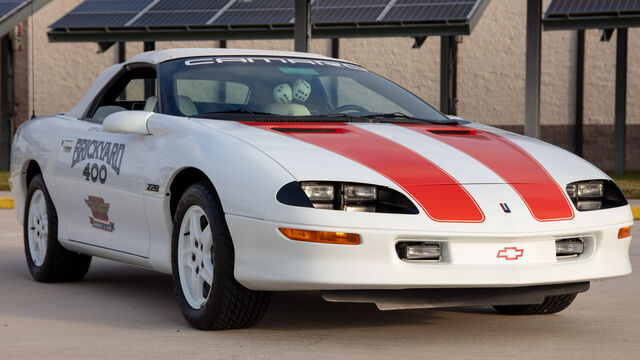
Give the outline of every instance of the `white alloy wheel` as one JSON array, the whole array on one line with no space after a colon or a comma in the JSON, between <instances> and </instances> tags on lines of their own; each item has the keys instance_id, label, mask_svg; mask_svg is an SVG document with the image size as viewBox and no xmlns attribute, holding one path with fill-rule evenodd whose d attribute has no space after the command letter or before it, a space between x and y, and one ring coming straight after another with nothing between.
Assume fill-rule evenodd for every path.
<instances>
[{"instance_id":1,"label":"white alloy wheel","mask_svg":"<svg viewBox=\"0 0 640 360\"><path fill-rule=\"evenodd\" d=\"M197 205L193 205L187 211L182 220L178 241L178 268L180 283L185 299L192 308L197 310L203 307L210 295L213 282L213 275L214 271L213 262L213 238L210 222L202 208Z\"/></svg>"},{"instance_id":2,"label":"white alloy wheel","mask_svg":"<svg viewBox=\"0 0 640 360\"><path fill-rule=\"evenodd\" d=\"M35 266L41 266L43 263L47 252L48 230L48 221L46 201L43 191L39 189L33 193L29 206L28 220L28 241L31 258Z\"/></svg>"}]
</instances>

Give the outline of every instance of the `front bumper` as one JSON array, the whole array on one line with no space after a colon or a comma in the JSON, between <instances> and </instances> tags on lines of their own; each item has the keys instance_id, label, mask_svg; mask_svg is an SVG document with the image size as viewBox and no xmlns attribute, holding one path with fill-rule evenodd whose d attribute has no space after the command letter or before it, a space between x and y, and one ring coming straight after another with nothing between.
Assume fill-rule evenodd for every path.
<instances>
[{"instance_id":1,"label":"front bumper","mask_svg":"<svg viewBox=\"0 0 640 360\"><path fill-rule=\"evenodd\" d=\"M618 229L631 223L625 223L580 230L513 234L440 233L436 232L384 230L378 229L310 226L272 222L228 214L226 218L235 246L235 277L242 285L255 290L330 290L365 289L457 288L511 287L582 282L625 275L632 272L628 252L631 238L617 239ZM300 242L287 239L278 231L280 227L314 230L359 233L363 242L359 245L340 245ZM400 259L395 251L395 243L401 241L426 241L442 243L443 256L440 262L411 262ZM561 259L555 257L555 240L570 237L579 237L585 240L585 253L577 257ZM525 251L516 261L497 256L499 251L511 246Z\"/></svg>"}]
</instances>

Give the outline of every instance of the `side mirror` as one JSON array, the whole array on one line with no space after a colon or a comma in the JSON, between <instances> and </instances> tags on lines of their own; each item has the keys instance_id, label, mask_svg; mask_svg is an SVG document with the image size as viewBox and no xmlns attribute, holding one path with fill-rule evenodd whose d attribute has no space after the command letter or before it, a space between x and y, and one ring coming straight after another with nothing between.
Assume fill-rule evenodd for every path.
<instances>
[{"instance_id":1,"label":"side mirror","mask_svg":"<svg viewBox=\"0 0 640 360\"><path fill-rule=\"evenodd\" d=\"M145 135L149 135L150 133L147 126L148 119L154 113L150 112L133 110L131 111L123 111L112 113L105 118L103 122L103 127L105 131L113 133L128 133Z\"/></svg>"}]
</instances>

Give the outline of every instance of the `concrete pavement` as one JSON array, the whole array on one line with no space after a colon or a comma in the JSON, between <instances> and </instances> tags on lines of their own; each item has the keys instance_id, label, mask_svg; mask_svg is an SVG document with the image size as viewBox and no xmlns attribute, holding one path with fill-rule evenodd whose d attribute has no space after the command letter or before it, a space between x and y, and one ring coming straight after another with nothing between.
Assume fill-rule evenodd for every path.
<instances>
[{"instance_id":1,"label":"concrete pavement","mask_svg":"<svg viewBox=\"0 0 640 360\"><path fill-rule=\"evenodd\" d=\"M48 359L167 358L300 359L397 359L453 358L584 359L635 359L640 351L640 272L612 280L593 282L591 290L579 295L572 306L557 315L512 317L497 314L490 308L439 310L378 311L373 304L325 303L316 292L284 292L275 294L265 319L252 329L217 332L205 332L192 329L185 322L176 303L170 277L147 270L95 258L86 280L77 283L55 284L36 283L31 279L25 264L21 232L12 210L0 210L0 359L44 358ZM632 262L637 269L640 265L640 245L636 239L631 248ZM640 222L636 221L631 234L640 240Z\"/></svg>"}]
</instances>

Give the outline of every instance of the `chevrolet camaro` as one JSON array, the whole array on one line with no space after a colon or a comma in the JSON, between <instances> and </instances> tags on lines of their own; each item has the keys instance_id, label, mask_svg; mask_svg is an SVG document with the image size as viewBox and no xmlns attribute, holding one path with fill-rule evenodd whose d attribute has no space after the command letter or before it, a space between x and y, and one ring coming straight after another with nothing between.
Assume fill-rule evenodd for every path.
<instances>
[{"instance_id":1,"label":"chevrolet camaro","mask_svg":"<svg viewBox=\"0 0 640 360\"><path fill-rule=\"evenodd\" d=\"M176 49L143 53L105 70L77 105L68 112L30 119L19 128L12 144L10 181L18 220L23 224L26 261L32 278L43 283L82 280L94 255L171 274L179 306L189 324L200 329L244 328L256 323L265 315L272 291L318 290L327 301L375 303L382 310L460 306L491 306L503 314L548 314L564 310L592 281L631 273L629 257L631 210L622 192L606 174L574 154L538 140L441 113L410 92L352 62L304 53L225 49Z\"/></svg>"}]
</instances>

